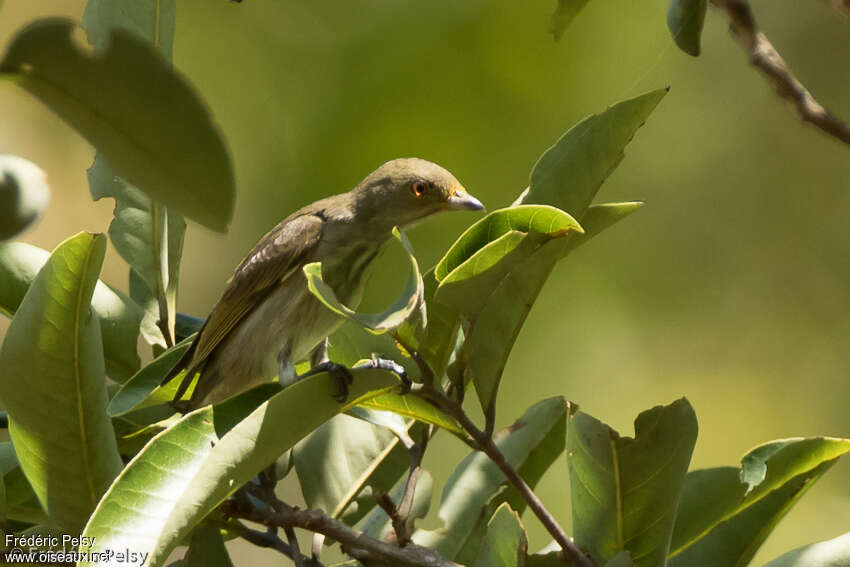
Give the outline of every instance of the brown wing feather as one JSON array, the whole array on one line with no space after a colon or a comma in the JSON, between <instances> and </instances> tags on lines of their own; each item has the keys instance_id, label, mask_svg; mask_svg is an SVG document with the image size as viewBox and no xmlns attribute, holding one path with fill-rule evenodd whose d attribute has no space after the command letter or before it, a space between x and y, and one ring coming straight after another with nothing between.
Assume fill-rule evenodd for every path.
<instances>
[{"instance_id":1,"label":"brown wing feather","mask_svg":"<svg viewBox=\"0 0 850 567\"><path fill-rule=\"evenodd\" d=\"M192 345L181 360L172 370L163 382L168 382L184 368L188 368L187 377L191 376L213 352L221 342L253 308L260 304L265 296L273 290L277 283L297 272L321 239L322 229L322 219L314 214L304 214L286 219L270 231L258 242L236 270L227 288L202 327Z\"/></svg>"}]
</instances>

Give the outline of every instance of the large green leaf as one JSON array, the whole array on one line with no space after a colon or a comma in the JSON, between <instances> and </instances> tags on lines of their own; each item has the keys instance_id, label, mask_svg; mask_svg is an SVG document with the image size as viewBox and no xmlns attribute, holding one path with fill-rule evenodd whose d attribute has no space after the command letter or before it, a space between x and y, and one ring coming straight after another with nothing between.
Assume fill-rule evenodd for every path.
<instances>
[{"instance_id":1,"label":"large green leaf","mask_svg":"<svg viewBox=\"0 0 850 567\"><path fill-rule=\"evenodd\" d=\"M408 278L405 288L397 299L386 309L379 313L370 314L356 312L338 300L334 291L322 279L321 262L310 263L303 267L310 291L328 308L339 315L356 322L366 328L378 333L383 332L397 328L415 312L421 303L423 292L423 283L412 247L407 237L395 227L393 233L394 239L400 243L407 255L410 265Z\"/></svg>"},{"instance_id":2,"label":"large green leaf","mask_svg":"<svg viewBox=\"0 0 850 567\"><path fill-rule=\"evenodd\" d=\"M461 550L474 530L492 497L501 489L506 480L500 469L482 452L472 452L459 464L447 482L442 493L439 515L444 525L434 530L417 530L413 538L416 543L435 549L445 558L454 559ZM521 469L535 448L546 440L553 428L563 427L568 404L561 396L544 400L532 406L512 425L496 433L494 440L513 468Z\"/></svg>"},{"instance_id":3,"label":"large green leaf","mask_svg":"<svg viewBox=\"0 0 850 567\"><path fill-rule=\"evenodd\" d=\"M664 566L681 491L697 435L697 421L691 405L683 398L667 406L659 406L641 413L635 421L635 438L622 437L607 425L580 411L572 417L568 430L567 446L572 495L573 524L576 544L601 564L622 551L630 551L633 562L642 567Z\"/></svg>"},{"instance_id":4,"label":"large green leaf","mask_svg":"<svg viewBox=\"0 0 850 567\"><path fill-rule=\"evenodd\" d=\"M696 57L700 54L700 41L707 8L707 0L671 0L667 15L667 25L676 44L684 52Z\"/></svg>"},{"instance_id":5,"label":"large green leaf","mask_svg":"<svg viewBox=\"0 0 850 567\"><path fill-rule=\"evenodd\" d=\"M318 428L296 445L293 452L294 464L304 498L308 507L321 509L334 517L339 517L368 481L374 471L396 446L397 438L390 429L379 427L348 415L338 415ZM389 490L390 486L377 486L383 491Z\"/></svg>"},{"instance_id":6,"label":"large green leaf","mask_svg":"<svg viewBox=\"0 0 850 567\"><path fill-rule=\"evenodd\" d=\"M361 406L369 409L390 412L428 424L432 424L448 431L463 439L468 438L458 423L450 416L418 397L388 393L364 401Z\"/></svg>"},{"instance_id":7,"label":"large green leaf","mask_svg":"<svg viewBox=\"0 0 850 567\"><path fill-rule=\"evenodd\" d=\"M686 478L670 550L670 566L711 565L718 567L746 565L776 525L810 486L843 455L850 452L850 439L810 438L774 441L757 447L743 458L741 468L725 467L692 471Z\"/></svg>"},{"instance_id":8,"label":"large green leaf","mask_svg":"<svg viewBox=\"0 0 850 567\"><path fill-rule=\"evenodd\" d=\"M107 398L105 373L99 323L90 306L106 247L105 236L80 233L59 245L31 284L12 321L0 354L0 397L10 416L9 432L22 468L51 519L59 526L72 532L82 527L103 493L122 467L112 427L106 413Z\"/></svg>"},{"instance_id":9,"label":"large green leaf","mask_svg":"<svg viewBox=\"0 0 850 567\"><path fill-rule=\"evenodd\" d=\"M478 557L473 567L524 567L526 563L526 557L528 545L526 533L518 514L506 503L500 506L489 520L484 544Z\"/></svg>"},{"instance_id":10,"label":"large green leaf","mask_svg":"<svg viewBox=\"0 0 850 567\"><path fill-rule=\"evenodd\" d=\"M130 377L139 367L139 358L137 352L137 342L141 313L137 305L129 298L98 280L95 287L92 299L92 308L100 321L100 328L107 373L115 380L123 381ZM12 316L17 310L27 291L38 273L48 260L50 253L38 247L19 242L0 243L0 312Z\"/></svg>"},{"instance_id":11,"label":"large green leaf","mask_svg":"<svg viewBox=\"0 0 850 567\"><path fill-rule=\"evenodd\" d=\"M581 221L586 210L604 181L617 166L624 156L624 149L637 130L646 120L666 93L668 89L660 89L613 105L600 114L590 116L570 129L550 148L542 154L531 173L530 186L518 199L517 204L547 204L560 208Z\"/></svg>"},{"instance_id":12,"label":"large green leaf","mask_svg":"<svg viewBox=\"0 0 850 567\"><path fill-rule=\"evenodd\" d=\"M284 389L257 407L246 418L239 419L256 404L244 402L245 396L256 395L254 389L219 406L203 408L187 415L178 423L157 436L127 465L98 506L85 529L85 535L96 537L95 551L124 548L150 554L149 564L155 567L162 565L176 545L208 514L225 499L318 426L346 408L333 399L338 385L328 373L321 373L301 380ZM361 398L377 395L399 383L392 373L378 370L353 370L354 382L350 388L351 405L356 405Z\"/></svg>"},{"instance_id":13,"label":"large green leaf","mask_svg":"<svg viewBox=\"0 0 850 567\"><path fill-rule=\"evenodd\" d=\"M581 10L585 7L589 0L557 0L557 6L550 19L549 30L553 35L556 41L559 40L564 31L572 22Z\"/></svg>"},{"instance_id":14,"label":"large green leaf","mask_svg":"<svg viewBox=\"0 0 850 567\"><path fill-rule=\"evenodd\" d=\"M94 57L75 47L70 36L75 28L72 21L51 19L38 21L24 28L14 39L0 65L0 72L49 106L92 143L121 177L159 201L216 230L225 231L232 214L234 198L233 172L225 145L203 102L184 79L144 41L123 30L114 30L110 46L102 56Z\"/></svg>"},{"instance_id":15,"label":"large green leaf","mask_svg":"<svg viewBox=\"0 0 850 567\"><path fill-rule=\"evenodd\" d=\"M155 324L160 318L160 308L167 310L167 321L173 335L176 307L176 296L185 225L182 215L174 211L170 211L118 177L99 153L88 172L89 187L95 200L107 197L115 199L115 208L109 230L110 239L119 253L144 282L143 297L138 298L138 304L152 306L145 313L147 320L141 329L148 343L166 346L161 330ZM100 54L108 49L112 30L119 29L126 30L151 43L167 61L171 61L176 7L176 0L89 0L81 22L96 53Z\"/></svg>"},{"instance_id":16,"label":"large green leaf","mask_svg":"<svg viewBox=\"0 0 850 567\"><path fill-rule=\"evenodd\" d=\"M508 208L492 212L466 230L447 252L435 268L435 277L440 281L434 298L439 302L453 308L468 316L476 314L490 301L489 292L513 269L551 240L563 238L572 232L584 232L578 223L569 215L554 207L537 205Z\"/></svg>"},{"instance_id":17,"label":"large green leaf","mask_svg":"<svg viewBox=\"0 0 850 567\"><path fill-rule=\"evenodd\" d=\"M766 564L765 567L850 567L850 532L833 539L812 544L795 549Z\"/></svg>"},{"instance_id":18,"label":"large green leaf","mask_svg":"<svg viewBox=\"0 0 850 567\"><path fill-rule=\"evenodd\" d=\"M46 175L38 166L20 157L9 155L0 155L0 241L10 239L29 227L46 208L49 201L50 194L46 181Z\"/></svg>"}]
</instances>

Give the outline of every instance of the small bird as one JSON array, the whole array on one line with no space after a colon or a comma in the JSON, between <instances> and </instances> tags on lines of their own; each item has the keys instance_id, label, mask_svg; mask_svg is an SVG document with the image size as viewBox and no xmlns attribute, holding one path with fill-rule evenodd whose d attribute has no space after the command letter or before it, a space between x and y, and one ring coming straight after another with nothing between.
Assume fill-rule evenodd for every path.
<instances>
[{"instance_id":1,"label":"small bird","mask_svg":"<svg viewBox=\"0 0 850 567\"><path fill-rule=\"evenodd\" d=\"M437 164L419 158L401 158L384 163L350 191L316 201L288 216L261 239L237 268L226 289L187 351L164 380L164 385L186 368L186 374L174 399L177 403L200 371L198 381L187 406L191 409L226 399L277 376L284 387L296 381L295 363L308 358L313 366L328 365L327 339L341 323L341 319L323 305L309 292L302 266L317 261L322 263L323 279L346 305L354 307L360 302L370 265L391 237L393 227L409 227L437 213L452 210L483 210L482 203L468 193L451 173ZM341 383L343 399L347 384Z\"/></svg>"}]
</instances>

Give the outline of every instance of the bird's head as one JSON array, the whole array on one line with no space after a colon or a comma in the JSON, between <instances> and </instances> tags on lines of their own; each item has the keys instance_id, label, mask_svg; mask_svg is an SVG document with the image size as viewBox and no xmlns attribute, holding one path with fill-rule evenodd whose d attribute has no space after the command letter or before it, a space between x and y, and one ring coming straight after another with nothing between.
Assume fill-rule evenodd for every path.
<instances>
[{"instance_id":1,"label":"bird's head","mask_svg":"<svg viewBox=\"0 0 850 567\"><path fill-rule=\"evenodd\" d=\"M387 224L408 227L436 213L454 210L483 210L484 206L479 200L469 194L460 183L449 171L434 163L418 158L401 158L384 163L361 182L354 190L359 208L367 209L375 219Z\"/></svg>"}]
</instances>

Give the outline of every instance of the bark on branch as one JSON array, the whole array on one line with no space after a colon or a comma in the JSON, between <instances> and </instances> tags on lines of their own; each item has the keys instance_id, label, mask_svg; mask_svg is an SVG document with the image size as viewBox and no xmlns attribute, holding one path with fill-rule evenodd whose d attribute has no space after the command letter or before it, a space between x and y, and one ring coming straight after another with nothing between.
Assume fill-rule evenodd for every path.
<instances>
[{"instance_id":1,"label":"bark on branch","mask_svg":"<svg viewBox=\"0 0 850 567\"><path fill-rule=\"evenodd\" d=\"M784 60L764 34L759 29L751 8L747 0L711 0L714 5L726 13L730 22L730 30L749 57L751 64L759 70L775 87L780 96L792 103L801 119L812 124L850 146L850 128L816 100L790 70ZM846 0L841 0L841 4L847 4Z\"/></svg>"}]
</instances>

